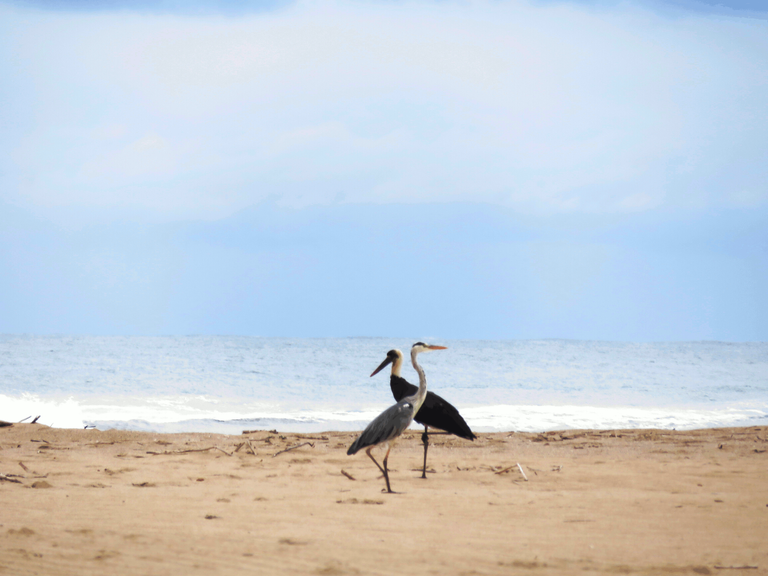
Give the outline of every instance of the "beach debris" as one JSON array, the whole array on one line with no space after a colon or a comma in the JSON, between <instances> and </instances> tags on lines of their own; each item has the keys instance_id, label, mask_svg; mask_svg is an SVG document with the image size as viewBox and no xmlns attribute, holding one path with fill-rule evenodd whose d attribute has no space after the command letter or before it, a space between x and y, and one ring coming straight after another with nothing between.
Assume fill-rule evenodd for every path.
<instances>
[{"instance_id":1,"label":"beach debris","mask_svg":"<svg viewBox=\"0 0 768 576\"><path fill-rule=\"evenodd\" d=\"M341 472L344 476L353 481L356 481L356 479L350 474L344 470L342 468Z\"/></svg>"},{"instance_id":2,"label":"beach debris","mask_svg":"<svg viewBox=\"0 0 768 576\"><path fill-rule=\"evenodd\" d=\"M379 505L383 505L385 501L381 500L368 499L360 500L356 498L345 499L335 501L338 504L360 504Z\"/></svg>"},{"instance_id":3,"label":"beach debris","mask_svg":"<svg viewBox=\"0 0 768 576\"><path fill-rule=\"evenodd\" d=\"M30 415L19 421L18 422L18 423L22 423L29 419L30 417L31 419L31 415Z\"/></svg>"},{"instance_id":4,"label":"beach debris","mask_svg":"<svg viewBox=\"0 0 768 576\"><path fill-rule=\"evenodd\" d=\"M204 452L212 450L220 450L229 456L233 455L216 446L209 446L211 447L196 449L189 449L170 451L157 452L153 451L148 451L145 453L152 455L175 455L189 453L200 452Z\"/></svg>"},{"instance_id":5,"label":"beach debris","mask_svg":"<svg viewBox=\"0 0 768 576\"><path fill-rule=\"evenodd\" d=\"M758 569L758 565L738 565L740 566L732 565L727 566L725 565L715 565L714 568L717 569L741 570L746 569Z\"/></svg>"},{"instance_id":6,"label":"beach debris","mask_svg":"<svg viewBox=\"0 0 768 576\"><path fill-rule=\"evenodd\" d=\"M6 427L14 425L12 424L14 423L4 421L0 421L0 427Z\"/></svg>"},{"instance_id":7,"label":"beach debris","mask_svg":"<svg viewBox=\"0 0 768 576\"><path fill-rule=\"evenodd\" d=\"M22 482L14 477L16 475L7 475L0 473L0 481L5 481L15 483L20 483Z\"/></svg>"},{"instance_id":8,"label":"beach debris","mask_svg":"<svg viewBox=\"0 0 768 576\"><path fill-rule=\"evenodd\" d=\"M308 445L313 448L314 448L314 443L306 442L304 442L285 449L273 454L273 458L280 454L299 448L303 446Z\"/></svg>"},{"instance_id":9,"label":"beach debris","mask_svg":"<svg viewBox=\"0 0 768 576\"><path fill-rule=\"evenodd\" d=\"M35 424L41 416L42 415L37 415L31 422L31 424Z\"/></svg>"},{"instance_id":10,"label":"beach debris","mask_svg":"<svg viewBox=\"0 0 768 576\"><path fill-rule=\"evenodd\" d=\"M503 474L512 470L516 468L520 471L525 481L529 481L522 467L519 463L514 464L516 465L512 465L502 469L493 473L497 475ZM463 469L456 467L460 470Z\"/></svg>"},{"instance_id":11,"label":"beach debris","mask_svg":"<svg viewBox=\"0 0 768 576\"><path fill-rule=\"evenodd\" d=\"M19 461L19 464L21 468L27 472L30 472L29 468L25 465L24 464L23 462Z\"/></svg>"}]
</instances>

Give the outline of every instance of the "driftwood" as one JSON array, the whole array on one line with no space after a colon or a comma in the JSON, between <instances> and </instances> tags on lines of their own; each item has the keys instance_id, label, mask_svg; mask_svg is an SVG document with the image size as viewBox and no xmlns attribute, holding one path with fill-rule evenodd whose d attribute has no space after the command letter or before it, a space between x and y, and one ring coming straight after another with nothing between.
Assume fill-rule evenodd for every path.
<instances>
[{"instance_id":1,"label":"driftwood","mask_svg":"<svg viewBox=\"0 0 768 576\"><path fill-rule=\"evenodd\" d=\"M0 481L4 481L21 484L21 481L8 475L7 475L0 473Z\"/></svg>"},{"instance_id":2,"label":"driftwood","mask_svg":"<svg viewBox=\"0 0 768 576\"><path fill-rule=\"evenodd\" d=\"M743 565L735 566L715 565L714 568L717 569L742 570L740 569L758 569L758 565Z\"/></svg>"},{"instance_id":3,"label":"driftwood","mask_svg":"<svg viewBox=\"0 0 768 576\"><path fill-rule=\"evenodd\" d=\"M200 452L204 452L209 451L215 449L222 450L215 446L211 446L211 447L199 449L191 449L172 451L156 452L152 451L148 451L145 453L152 455L174 455L187 453ZM230 456L231 454L226 453Z\"/></svg>"},{"instance_id":4,"label":"driftwood","mask_svg":"<svg viewBox=\"0 0 768 576\"><path fill-rule=\"evenodd\" d=\"M285 452L287 452L303 446L308 445L313 448L315 444L308 442L304 442L297 445L287 448L276 453L272 456L274 457Z\"/></svg>"},{"instance_id":5,"label":"driftwood","mask_svg":"<svg viewBox=\"0 0 768 576\"><path fill-rule=\"evenodd\" d=\"M522 467L519 463L516 463L516 465L513 465L503 469L499 471L493 472L496 474L502 474L507 472L515 468L519 470L523 477L525 481L529 481Z\"/></svg>"},{"instance_id":6,"label":"driftwood","mask_svg":"<svg viewBox=\"0 0 768 576\"><path fill-rule=\"evenodd\" d=\"M0 427L6 427L14 425L12 424L14 423L4 421L0 421Z\"/></svg>"},{"instance_id":7,"label":"driftwood","mask_svg":"<svg viewBox=\"0 0 768 576\"><path fill-rule=\"evenodd\" d=\"M344 476L353 481L357 480L350 474L344 470L342 468L341 472Z\"/></svg>"}]
</instances>

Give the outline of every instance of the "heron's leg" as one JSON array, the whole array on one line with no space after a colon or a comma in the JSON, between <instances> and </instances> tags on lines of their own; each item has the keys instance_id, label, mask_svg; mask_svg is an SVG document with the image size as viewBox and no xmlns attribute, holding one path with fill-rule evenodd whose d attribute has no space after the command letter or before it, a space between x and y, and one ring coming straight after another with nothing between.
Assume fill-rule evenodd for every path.
<instances>
[{"instance_id":1,"label":"heron's leg","mask_svg":"<svg viewBox=\"0 0 768 576\"><path fill-rule=\"evenodd\" d=\"M371 453L371 449L372 450L374 446L370 446L366 451L366 453L376 465L379 469L385 476L386 478L387 473L385 469L377 462Z\"/></svg>"},{"instance_id":2,"label":"heron's leg","mask_svg":"<svg viewBox=\"0 0 768 576\"><path fill-rule=\"evenodd\" d=\"M428 429L427 425L425 425L425 429L422 435L422 441L424 445L424 459L423 464L422 479L427 479L426 473L427 453L429 444Z\"/></svg>"},{"instance_id":3,"label":"heron's leg","mask_svg":"<svg viewBox=\"0 0 768 576\"><path fill-rule=\"evenodd\" d=\"M384 473L387 490L388 493L395 493L391 489L389 479L388 477L387 464L388 457L392 446L389 446L386 454L383 460L383 464L384 466L383 471Z\"/></svg>"}]
</instances>

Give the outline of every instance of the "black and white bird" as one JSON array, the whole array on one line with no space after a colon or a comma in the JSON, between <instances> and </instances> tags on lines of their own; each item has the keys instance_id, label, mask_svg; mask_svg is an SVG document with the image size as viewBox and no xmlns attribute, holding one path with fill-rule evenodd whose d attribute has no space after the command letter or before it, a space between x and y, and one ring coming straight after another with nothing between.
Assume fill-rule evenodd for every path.
<instances>
[{"instance_id":1,"label":"black and white bird","mask_svg":"<svg viewBox=\"0 0 768 576\"><path fill-rule=\"evenodd\" d=\"M412 363L419 376L419 388L414 387L415 393L403 397L394 405L384 411L369 424L348 449L347 454L352 455L366 447L366 453L384 475L387 492L392 493L388 474L387 463L389 454L394 442L408 427L424 402L427 395L427 386L426 377L423 370L416 360L416 356L424 351L447 349L443 346L429 345L422 342L416 342L411 349L411 357ZM382 445L387 448L382 467L371 454L371 450L377 445Z\"/></svg>"},{"instance_id":2,"label":"black and white bird","mask_svg":"<svg viewBox=\"0 0 768 576\"><path fill-rule=\"evenodd\" d=\"M433 432L433 434L452 434L468 440L473 441L476 437L459 412L453 405L435 393L428 391L425 400L414 417L414 421L425 426L422 441L424 445L424 460L422 474L422 478L426 478L427 453L429 444L429 427L436 428L444 432ZM388 365L392 364L390 380L391 391L396 401L413 394L417 391L417 387L405 380L401 375L401 370L403 362L403 353L397 349L388 351L386 359L372 372L371 377L379 372Z\"/></svg>"}]
</instances>

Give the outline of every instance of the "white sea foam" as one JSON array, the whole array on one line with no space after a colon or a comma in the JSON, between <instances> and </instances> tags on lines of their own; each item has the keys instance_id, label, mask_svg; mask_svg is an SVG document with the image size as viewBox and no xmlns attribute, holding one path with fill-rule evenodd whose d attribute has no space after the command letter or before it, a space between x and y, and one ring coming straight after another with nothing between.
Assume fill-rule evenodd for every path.
<instances>
[{"instance_id":1,"label":"white sea foam","mask_svg":"<svg viewBox=\"0 0 768 576\"><path fill-rule=\"evenodd\" d=\"M372 338L328 339L294 339L227 337L49 337L0 335L0 419L10 421L41 415L39 422L60 427L109 427L164 431L217 431L238 434L242 429L273 428L283 431L359 430L393 401L386 373L368 377L390 348L408 348L408 340ZM537 431L574 428L695 428L768 423L768 343L678 343L652 344L554 341L439 341L450 349L422 357L430 388L458 407L474 431ZM403 376L418 381L408 365Z\"/></svg>"},{"instance_id":2,"label":"white sea foam","mask_svg":"<svg viewBox=\"0 0 768 576\"><path fill-rule=\"evenodd\" d=\"M276 429L282 432L317 432L335 430L360 430L378 414L378 410L345 411L337 410L313 410L291 411L272 409L268 406L229 405L220 401L197 397L123 398L120 404L108 404L102 401L84 402L69 398L58 401L27 394L20 398L0 395L0 402L9 421L18 421L25 417L41 415L39 423L64 428L80 428L94 426L99 429L115 428L169 432L186 432L199 431L237 434L246 429ZM733 406L715 410L659 408L575 406L492 405L463 408L462 415L475 432L536 431L591 428L598 429L640 428L685 429L768 424L768 406ZM413 428L421 427L414 422Z\"/></svg>"}]
</instances>

